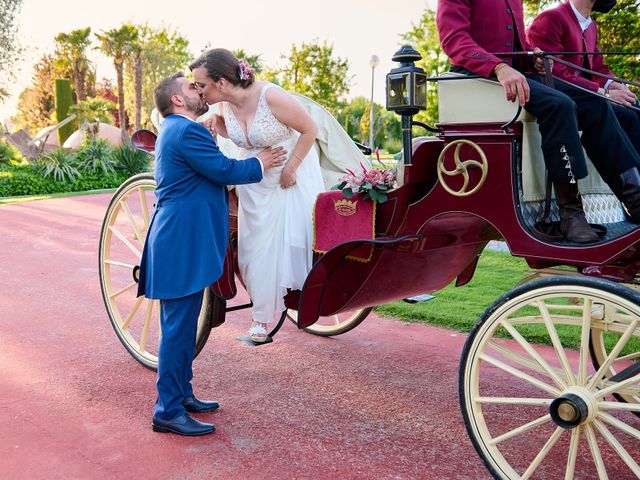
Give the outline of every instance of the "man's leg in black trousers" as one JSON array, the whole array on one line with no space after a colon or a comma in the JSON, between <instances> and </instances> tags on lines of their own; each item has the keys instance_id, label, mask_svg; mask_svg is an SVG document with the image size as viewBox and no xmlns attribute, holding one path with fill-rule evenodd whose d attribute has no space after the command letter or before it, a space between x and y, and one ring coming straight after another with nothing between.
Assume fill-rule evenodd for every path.
<instances>
[{"instance_id":1,"label":"man's leg in black trousers","mask_svg":"<svg viewBox=\"0 0 640 480\"><path fill-rule=\"evenodd\" d=\"M623 130L624 130L635 149L636 153L640 154L640 112L636 111L614 104L612 104L612 108Z\"/></svg>"},{"instance_id":2,"label":"man's leg in black trousers","mask_svg":"<svg viewBox=\"0 0 640 480\"><path fill-rule=\"evenodd\" d=\"M577 114L577 106L569 97L541 83L539 75L532 75L527 78L530 89L530 99L524 108L536 117L542 139L542 148L546 166L553 184L560 215L560 226L564 239L577 243L591 243L597 241L599 237L586 221L576 181L587 176L586 164L578 131Z\"/></svg>"}]
</instances>

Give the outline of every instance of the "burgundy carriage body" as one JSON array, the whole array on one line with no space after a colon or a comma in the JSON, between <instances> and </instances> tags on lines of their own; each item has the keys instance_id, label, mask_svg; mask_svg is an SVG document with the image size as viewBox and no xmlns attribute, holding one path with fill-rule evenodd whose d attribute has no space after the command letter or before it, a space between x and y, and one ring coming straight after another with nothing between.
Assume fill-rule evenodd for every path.
<instances>
[{"instance_id":1,"label":"burgundy carriage body","mask_svg":"<svg viewBox=\"0 0 640 480\"><path fill-rule=\"evenodd\" d=\"M535 237L524 224L520 211L517 184L520 165L521 123L505 129L499 124L440 124L441 134L415 143L413 150L413 164L405 167L404 184L390 193L388 201L378 205L376 223L376 240L350 242L337 246L318 259L308 277L300 294L287 299L287 306L298 310L298 326L303 328L316 322L319 316L330 315L348 310L376 305L442 289L456 278L456 286L465 285L472 277L480 254L490 240L504 240L513 256L524 257L531 267L538 268L560 265L591 268L584 271L592 275L606 277L619 281L631 281L639 269L637 262L637 245L640 240L640 229L634 229L627 233L597 244L582 246L549 243ZM464 145L460 147L460 158L480 160L479 149L485 154L487 162L486 179L476 192L467 196L457 196L448 192L438 178L438 158L447 145L462 140L473 143L475 147ZM366 243L374 243L374 253L369 263L356 262L346 257L353 249ZM477 167L469 167L469 189L481 182L482 170ZM450 190L459 191L463 186L462 175L445 178ZM454 148L449 148L443 156L446 170L454 170Z\"/></svg>"}]
</instances>

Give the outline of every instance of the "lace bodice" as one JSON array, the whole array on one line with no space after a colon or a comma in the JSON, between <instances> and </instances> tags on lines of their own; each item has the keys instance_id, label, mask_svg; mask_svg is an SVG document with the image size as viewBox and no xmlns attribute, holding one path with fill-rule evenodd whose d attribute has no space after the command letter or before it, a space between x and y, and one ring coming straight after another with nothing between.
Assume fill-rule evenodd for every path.
<instances>
[{"instance_id":1,"label":"lace bodice","mask_svg":"<svg viewBox=\"0 0 640 480\"><path fill-rule=\"evenodd\" d=\"M296 133L291 128L278 121L269 108L265 95L267 90L276 86L272 84L265 84L261 91L254 119L250 126L246 135L227 102L223 104L223 114L229 139L239 147L249 150L262 149L269 146L275 146L284 142L292 137Z\"/></svg>"}]
</instances>

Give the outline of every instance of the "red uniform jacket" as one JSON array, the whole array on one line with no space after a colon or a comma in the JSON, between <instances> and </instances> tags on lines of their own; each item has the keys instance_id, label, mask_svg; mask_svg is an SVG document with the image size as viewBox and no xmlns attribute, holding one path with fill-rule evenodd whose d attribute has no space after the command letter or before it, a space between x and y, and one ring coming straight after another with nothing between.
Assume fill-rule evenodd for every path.
<instances>
[{"instance_id":1,"label":"red uniform jacket","mask_svg":"<svg viewBox=\"0 0 640 480\"><path fill-rule=\"evenodd\" d=\"M436 20L442 48L450 58L453 65L459 66L488 78L497 64L503 62L512 64L511 58L500 58L491 53L514 51L516 37L522 50L531 50L525 36L522 0L438 0Z\"/></svg>"},{"instance_id":2,"label":"red uniform jacket","mask_svg":"<svg viewBox=\"0 0 640 480\"><path fill-rule=\"evenodd\" d=\"M527 34L528 41L545 51L554 52L564 51L569 52L598 52L598 36L596 23L593 21L583 33L578 20L569 2L567 2L539 14L528 29ZM578 85L593 91L597 91L599 87L604 87L607 80L599 77L583 77L582 72L567 66L555 62L553 68L554 75L564 80ZM588 65L583 65L584 55L560 55L559 58L609 76L614 76L603 61L603 55L588 55Z\"/></svg>"}]
</instances>

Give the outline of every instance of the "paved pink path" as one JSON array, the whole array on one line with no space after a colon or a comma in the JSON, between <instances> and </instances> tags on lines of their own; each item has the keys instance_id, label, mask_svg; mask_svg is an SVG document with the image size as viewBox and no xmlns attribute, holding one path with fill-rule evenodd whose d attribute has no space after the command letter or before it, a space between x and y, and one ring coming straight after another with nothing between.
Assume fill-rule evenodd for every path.
<instances>
[{"instance_id":1,"label":"paved pink path","mask_svg":"<svg viewBox=\"0 0 640 480\"><path fill-rule=\"evenodd\" d=\"M286 324L274 343L254 349L233 339L246 331L247 311L230 313L226 325L215 330L195 364L194 388L201 397L219 399L221 411L200 417L217 424L218 431L209 437L185 438L151 432L150 419L155 396L154 373L137 364L124 350L111 327L100 295L97 266L97 249L101 220L111 195L95 195L0 206L0 479L294 479L485 479L490 477L468 441L457 401L457 369L464 336L434 328L371 317L351 333L329 339L314 337Z\"/></svg>"}]
</instances>

